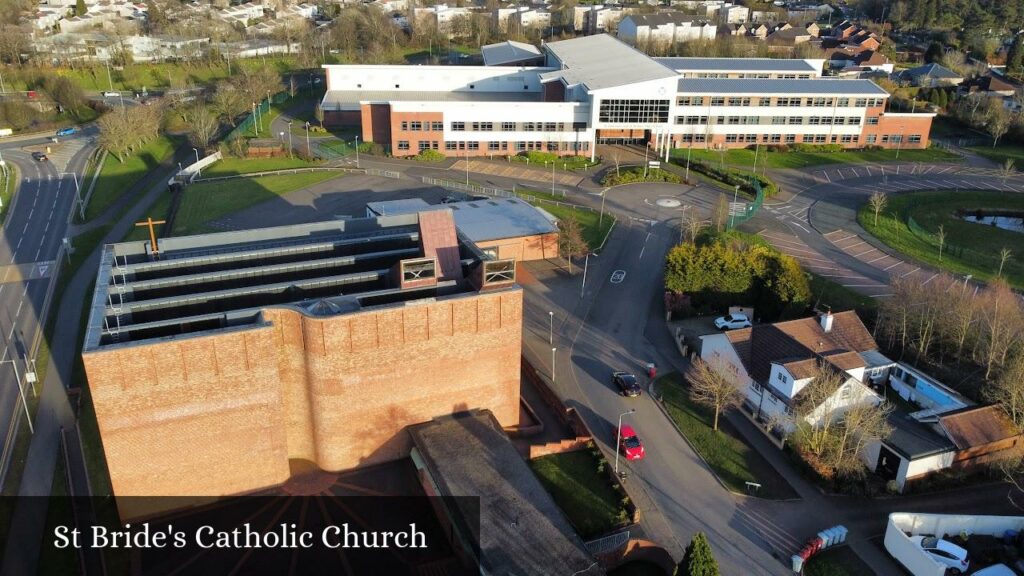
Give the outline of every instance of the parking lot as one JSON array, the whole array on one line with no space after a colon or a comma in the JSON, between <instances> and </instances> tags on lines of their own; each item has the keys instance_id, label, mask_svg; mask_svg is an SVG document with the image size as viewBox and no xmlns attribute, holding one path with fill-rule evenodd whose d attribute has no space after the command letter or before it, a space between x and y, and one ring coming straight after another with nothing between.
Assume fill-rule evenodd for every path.
<instances>
[{"instance_id":1,"label":"parking lot","mask_svg":"<svg viewBox=\"0 0 1024 576\"><path fill-rule=\"evenodd\" d=\"M844 230L840 229L823 235L827 239L839 249L855 258L889 274L891 278L898 277L902 278L914 275L918 275L923 284L927 284L939 274L927 271L916 265L887 254L870 244L860 236Z\"/></svg>"},{"instance_id":2,"label":"parking lot","mask_svg":"<svg viewBox=\"0 0 1024 576\"><path fill-rule=\"evenodd\" d=\"M779 231L763 231L759 234L767 239L778 249L784 253L795 258L806 270L835 282L843 286L874 297L880 297L888 294L890 289L887 285L868 278L852 270L840 266L811 247L797 236Z\"/></svg>"}]
</instances>

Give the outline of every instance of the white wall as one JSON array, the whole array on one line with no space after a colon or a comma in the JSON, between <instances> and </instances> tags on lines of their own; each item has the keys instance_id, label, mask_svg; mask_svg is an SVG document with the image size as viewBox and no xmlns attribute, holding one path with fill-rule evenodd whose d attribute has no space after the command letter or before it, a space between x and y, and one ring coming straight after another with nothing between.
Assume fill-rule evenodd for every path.
<instances>
[{"instance_id":1,"label":"white wall","mask_svg":"<svg viewBox=\"0 0 1024 576\"><path fill-rule=\"evenodd\" d=\"M945 576L945 567L932 560L921 548L909 540L908 532L911 536L922 535L934 535L938 536L962 533L1001 536L1008 530L1021 531L1024 527L1024 517L1018 516L947 515L939 514L924 514L896 512L889 515L884 540L885 549L915 576Z\"/></svg>"},{"instance_id":2,"label":"white wall","mask_svg":"<svg viewBox=\"0 0 1024 576\"><path fill-rule=\"evenodd\" d=\"M831 395L827 401L813 411L807 420L813 424L825 416L838 417L853 407L866 404L877 405L884 401L881 397L869 388L855 379L849 378Z\"/></svg>"},{"instance_id":3,"label":"white wall","mask_svg":"<svg viewBox=\"0 0 1024 576\"><path fill-rule=\"evenodd\" d=\"M910 480L928 473L944 469L950 467L954 460L955 452L951 449L950 451L914 460L909 462L905 474L900 475L897 480L899 481L901 489L906 480ZM903 471L901 466L901 472Z\"/></svg>"},{"instance_id":4,"label":"white wall","mask_svg":"<svg viewBox=\"0 0 1024 576\"><path fill-rule=\"evenodd\" d=\"M504 66L420 66L396 65L325 65L328 90L371 90L395 92L408 91L538 92L542 90L538 73L552 70L548 68Z\"/></svg>"},{"instance_id":5,"label":"white wall","mask_svg":"<svg viewBox=\"0 0 1024 576\"><path fill-rule=\"evenodd\" d=\"M553 141L576 142L592 142L593 130L580 130L578 136L571 128L572 122L586 122L589 116L589 106L574 102L422 102L396 101L391 104L393 113L442 112L444 121L444 139L456 141ZM503 122L560 122L566 124L565 130L560 132L533 131L529 132L473 131L450 131L452 121L457 122L493 122L496 128Z\"/></svg>"}]
</instances>

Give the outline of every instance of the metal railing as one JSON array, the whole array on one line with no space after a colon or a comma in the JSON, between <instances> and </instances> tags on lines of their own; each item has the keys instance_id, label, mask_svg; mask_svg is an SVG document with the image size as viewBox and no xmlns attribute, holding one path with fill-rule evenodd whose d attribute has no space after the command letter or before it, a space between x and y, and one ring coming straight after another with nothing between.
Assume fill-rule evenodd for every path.
<instances>
[{"instance_id":1,"label":"metal railing","mask_svg":"<svg viewBox=\"0 0 1024 576\"><path fill-rule=\"evenodd\" d=\"M272 104L278 104L287 100L291 97L287 91L282 91L270 97L269 101L266 99L261 100L252 110L248 116L244 119L233 129L228 134L224 140L227 141L239 137L257 136L253 128L256 123L257 116L259 116L262 125L262 115L268 113ZM269 133L267 137L272 137Z\"/></svg>"},{"instance_id":2,"label":"metal railing","mask_svg":"<svg viewBox=\"0 0 1024 576\"><path fill-rule=\"evenodd\" d=\"M727 224L728 229L733 229L754 217L762 206L765 198L765 194L758 178L751 176L750 183L755 192L755 197L753 201L741 207L730 205L730 212Z\"/></svg>"}]
</instances>

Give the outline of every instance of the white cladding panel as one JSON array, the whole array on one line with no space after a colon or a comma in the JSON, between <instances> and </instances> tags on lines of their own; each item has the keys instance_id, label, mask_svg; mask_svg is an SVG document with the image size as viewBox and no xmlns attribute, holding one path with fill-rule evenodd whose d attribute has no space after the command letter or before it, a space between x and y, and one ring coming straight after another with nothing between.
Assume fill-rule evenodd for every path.
<instances>
[{"instance_id":1,"label":"white cladding panel","mask_svg":"<svg viewBox=\"0 0 1024 576\"><path fill-rule=\"evenodd\" d=\"M551 69L532 67L497 66L397 66L327 65L327 90L410 91L435 91L516 92L540 92L542 88L538 75Z\"/></svg>"}]
</instances>

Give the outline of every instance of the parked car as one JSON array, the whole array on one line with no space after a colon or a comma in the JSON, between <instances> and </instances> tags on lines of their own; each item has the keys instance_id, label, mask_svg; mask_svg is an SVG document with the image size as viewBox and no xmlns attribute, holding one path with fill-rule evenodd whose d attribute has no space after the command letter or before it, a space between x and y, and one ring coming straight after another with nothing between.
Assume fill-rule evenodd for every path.
<instances>
[{"instance_id":1,"label":"parked car","mask_svg":"<svg viewBox=\"0 0 1024 576\"><path fill-rule=\"evenodd\" d=\"M68 136L73 135L77 132L77 128L73 127L66 127L56 131L56 136L60 137L63 136Z\"/></svg>"},{"instance_id":2,"label":"parked car","mask_svg":"<svg viewBox=\"0 0 1024 576\"><path fill-rule=\"evenodd\" d=\"M119 97L121 93L114 91L104 91L101 96L108 97Z\"/></svg>"},{"instance_id":3,"label":"parked car","mask_svg":"<svg viewBox=\"0 0 1024 576\"><path fill-rule=\"evenodd\" d=\"M441 203L443 204L454 203L452 202L457 202L460 200L456 197L452 196L446 196L441 199Z\"/></svg>"},{"instance_id":4,"label":"parked car","mask_svg":"<svg viewBox=\"0 0 1024 576\"><path fill-rule=\"evenodd\" d=\"M618 432L620 449L627 460L642 460L645 456L645 450L642 443L631 426L624 424Z\"/></svg>"},{"instance_id":5,"label":"parked car","mask_svg":"<svg viewBox=\"0 0 1024 576\"><path fill-rule=\"evenodd\" d=\"M973 573L974 576L1017 576L1017 573L1004 564L994 564L996 565L989 566Z\"/></svg>"},{"instance_id":6,"label":"parked car","mask_svg":"<svg viewBox=\"0 0 1024 576\"><path fill-rule=\"evenodd\" d=\"M622 371L617 371L613 373L613 383L617 385L622 395L629 397L639 397L641 394L641 388L638 382L636 376L630 373Z\"/></svg>"},{"instance_id":7,"label":"parked car","mask_svg":"<svg viewBox=\"0 0 1024 576\"><path fill-rule=\"evenodd\" d=\"M968 553L965 549L949 541L935 537L914 536L909 539L918 544L932 559L941 564L947 566L947 573L957 575L967 572L969 566Z\"/></svg>"},{"instance_id":8,"label":"parked car","mask_svg":"<svg viewBox=\"0 0 1024 576\"><path fill-rule=\"evenodd\" d=\"M751 323L749 319L745 314L738 313L734 313L721 317L715 319L715 325L718 329L723 330L739 329L744 328L751 327Z\"/></svg>"},{"instance_id":9,"label":"parked car","mask_svg":"<svg viewBox=\"0 0 1024 576\"><path fill-rule=\"evenodd\" d=\"M49 160L48 159L47 155L41 152L33 152L31 157L37 161L42 162Z\"/></svg>"}]
</instances>

